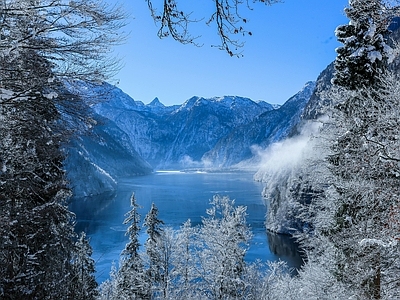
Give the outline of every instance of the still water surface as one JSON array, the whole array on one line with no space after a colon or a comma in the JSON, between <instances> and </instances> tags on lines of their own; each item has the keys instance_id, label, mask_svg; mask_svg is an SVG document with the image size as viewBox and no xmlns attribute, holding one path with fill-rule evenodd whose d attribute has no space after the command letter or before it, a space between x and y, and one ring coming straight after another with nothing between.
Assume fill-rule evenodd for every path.
<instances>
[{"instance_id":1,"label":"still water surface","mask_svg":"<svg viewBox=\"0 0 400 300\"><path fill-rule=\"evenodd\" d=\"M139 211L143 220L154 201L159 210L159 217L166 225L177 229L189 218L193 225L201 223L201 218L206 216L206 209L210 207L209 203L214 195L228 196L235 200L235 204L247 206L247 221L253 231L253 238L248 252L246 256L246 261L254 261L258 259L265 261L286 260L291 267L298 267L301 261L296 247L288 237L267 234L264 227L266 208L261 194L264 184L253 181L252 173L242 173L160 172L145 176L120 179L116 194L105 194L98 196L81 199L74 199L70 206L71 210L76 213L77 221L76 229L78 232L84 230L90 238L97 271L97 281L101 282L108 278L111 266L113 261L118 265L119 256L127 241L125 234L126 228L123 224L124 214L130 210L130 196L134 191L137 203L142 207ZM146 237L143 233L140 239L143 246Z\"/></svg>"}]
</instances>

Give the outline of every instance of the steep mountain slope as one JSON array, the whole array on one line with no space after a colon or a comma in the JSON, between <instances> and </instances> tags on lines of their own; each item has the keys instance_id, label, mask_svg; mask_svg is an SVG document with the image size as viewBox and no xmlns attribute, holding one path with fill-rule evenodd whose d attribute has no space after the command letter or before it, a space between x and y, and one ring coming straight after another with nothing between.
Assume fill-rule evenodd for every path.
<instances>
[{"instance_id":1,"label":"steep mountain slope","mask_svg":"<svg viewBox=\"0 0 400 300\"><path fill-rule=\"evenodd\" d=\"M236 128L253 121L258 116L266 111L272 111L273 107L269 105L262 106L247 98L235 97L226 97L206 99L195 97L184 103L181 108L171 114L168 120L174 124L178 124L179 131L177 133L174 141L169 150L165 159L165 163L174 162L199 162L204 163L203 158L204 154L214 148L217 143Z\"/></svg>"},{"instance_id":2,"label":"steep mountain slope","mask_svg":"<svg viewBox=\"0 0 400 300\"><path fill-rule=\"evenodd\" d=\"M267 165L274 161L272 160L264 164L254 178L267 184L264 193L269 209L266 223L267 229L276 232L290 234L297 230L302 230L307 225L299 220L300 211L299 208L302 204L308 205L316 195L324 192L313 190L307 181L307 175L313 174L313 166L308 165L306 159L303 159L303 166L300 162L294 166L289 166L287 172L282 172L283 167L278 172L271 171ZM292 145L295 140L306 140L309 136L301 134L303 127L312 124L317 124L316 120L324 114L324 109L329 106L330 100L322 96L332 87L331 80L335 72L333 62L322 71L317 80L315 89L310 98L298 123L291 134L292 141L287 141L287 145ZM392 31L391 36L394 44L400 40L400 18L395 18L390 28ZM388 68L400 77L400 56L397 56ZM302 149L302 156L312 155L314 158L319 153L306 153L314 150L309 142L306 147ZM310 174L303 174L305 172Z\"/></svg>"},{"instance_id":3,"label":"steep mountain slope","mask_svg":"<svg viewBox=\"0 0 400 300\"><path fill-rule=\"evenodd\" d=\"M203 160L211 162L216 167L227 167L238 163L253 156L251 148L254 145L264 148L275 142L279 141L287 137L294 127L299 121L304 108L308 102L315 87L315 82L308 82L302 90L294 96L289 99L286 103L277 109L266 112L260 115L249 123L238 127L233 130L226 136L219 140L215 147L204 155Z\"/></svg>"},{"instance_id":4,"label":"steep mountain slope","mask_svg":"<svg viewBox=\"0 0 400 300\"><path fill-rule=\"evenodd\" d=\"M131 146L128 138L125 133L109 120L103 120L103 124L96 126L91 134L77 137L71 141L67 148L68 155L64 163L67 173L67 177L73 190L75 196L79 197L102 193L108 191L113 191L116 186L118 177L127 176L134 176L147 174L152 171L151 166L141 158Z\"/></svg>"}]
</instances>

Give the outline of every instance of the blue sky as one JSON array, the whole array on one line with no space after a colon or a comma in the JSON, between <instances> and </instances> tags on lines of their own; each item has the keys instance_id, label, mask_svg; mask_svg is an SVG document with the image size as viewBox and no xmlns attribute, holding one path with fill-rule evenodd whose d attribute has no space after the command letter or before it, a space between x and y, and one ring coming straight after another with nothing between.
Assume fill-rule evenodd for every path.
<instances>
[{"instance_id":1,"label":"blue sky","mask_svg":"<svg viewBox=\"0 0 400 300\"><path fill-rule=\"evenodd\" d=\"M115 49L115 53L121 58L122 68L115 79L119 81L118 87L135 99L148 103L157 96L164 105L180 104L193 96L214 97L212 96L235 95L281 104L301 89L307 81L315 80L319 74L335 57L335 48L339 46L333 33L337 26L349 22L342 11L347 4L349 0L290 0L271 6L252 4L253 10L242 9L242 15L250 20L247 27L254 35L245 39L242 58L232 57L210 45L220 42L212 27L208 27L204 22L193 27L193 35L202 34L197 41L204 46L182 45L169 38L161 40L157 37L157 29L150 15L145 1L119 0L122 6L130 15L125 31L130 32L126 42ZM212 0L180 0L182 4L194 3L192 9L197 17L211 10Z\"/></svg>"}]
</instances>

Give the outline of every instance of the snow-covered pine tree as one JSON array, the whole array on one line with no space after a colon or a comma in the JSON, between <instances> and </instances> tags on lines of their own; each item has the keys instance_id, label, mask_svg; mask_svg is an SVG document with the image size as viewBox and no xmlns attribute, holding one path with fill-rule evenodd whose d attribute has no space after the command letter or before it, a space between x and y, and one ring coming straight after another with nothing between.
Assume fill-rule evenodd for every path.
<instances>
[{"instance_id":1,"label":"snow-covered pine tree","mask_svg":"<svg viewBox=\"0 0 400 300\"><path fill-rule=\"evenodd\" d=\"M121 254L120 266L117 275L117 289L121 299L150 299L150 286L146 279L143 262L139 252L140 242L139 244L140 224L140 216L138 212L139 206L136 202L136 198L133 192L130 199L131 203L131 210L126 215L124 222L124 224L130 224L125 234L129 236L129 240Z\"/></svg>"},{"instance_id":2,"label":"snow-covered pine tree","mask_svg":"<svg viewBox=\"0 0 400 300\"><path fill-rule=\"evenodd\" d=\"M47 82L52 75L50 62L27 46L14 54L11 50L9 55L1 52L1 67L0 146L0 183L1 187L0 204L1 208L0 225L2 239L0 243L1 263L6 268L1 268L0 281L0 290L4 299L48 299L62 296L66 297L71 289L67 288L73 277L73 270L70 265L71 256L73 251L73 228L71 224L72 215L63 205L69 194L66 185L62 168L63 156L60 149L60 137L56 130L56 123L59 116L55 104L47 94ZM30 21L21 17L14 21L21 20L21 24L14 26L28 26Z\"/></svg>"},{"instance_id":3,"label":"snow-covered pine tree","mask_svg":"<svg viewBox=\"0 0 400 300\"><path fill-rule=\"evenodd\" d=\"M157 297L163 284L164 277L162 251L161 251L163 235L164 234L163 230L160 226L165 223L158 218L158 209L153 202L151 208L144 220L143 226L146 227L146 232L148 237L145 243L146 252L148 260L147 278L151 287L151 291L152 297Z\"/></svg>"},{"instance_id":4,"label":"snow-covered pine tree","mask_svg":"<svg viewBox=\"0 0 400 300\"><path fill-rule=\"evenodd\" d=\"M342 43L342 47L337 48L337 57L335 61L335 66L336 72L332 81L335 85L344 86L352 90L376 85L380 75L384 74L388 63L392 61L394 53L387 40L389 33L388 27L391 21L390 15L388 16L389 9L382 0L349 0L350 6L344 10L350 21L348 25L343 25L336 28L336 34L338 41Z\"/></svg>"},{"instance_id":5,"label":"snow-covered pine tree","mask_svg":"<svg viewBox=\"0 0 400 300\"><path fill-rule=\"evenodd\" d=\"M191 221L187 220L175 235L174 244L174 250L172 254L173 267L170 273L173 279L169 283L169 296L178 299L189 299L194 298L194 294L196 282L195 260L193 251L195 242L196 233L198 229L191 226Z\"/></svg>"},{"instance_id":6,"label":"snow-covered pine tree","mask_svg":"<svg viewBox=\"0 0 400 300\"><path fill-rule=\"evenodd\" d=\"M116 267L115 262L113 262L111 268L111 270L109 274L110 278L103 282L99 287L99 300L109 300L118 299L120 292L117 286L118 282L118 272Z\"/></svg>"},{"instance_id":7,"label":"snow-covered pine tree","mask_svg":"<svg viewBox=\"0 0 400 300\"><path fill-rule=\"evenodd\" d=\"M246 207L242 206L234 207L234 202L227 197L215 196L211 202L212 207L207 210L208 217L203 219L202 225L196 238L197 243L195 251L197 261L195 262L198 279L197 288L201 293L212 299L241 299L244 297L246 288L244 277L245 269L245 264L244 257L248 247L248 243L251 238L251 232L246 223Z\"/></svg>"},{"instance_id":8,"label":"snow-covered pine tree","mask_svg":"<svg viewBox=\"0 0 400 300\"><path fill-rule=\"evenodd\" d=\"M85 233L82 231L75 245L75 251L73 259L73 266L75 271L74 273L76 277L72 279L76 282L76 287L74 290L74 299L87 300L92 300L96 299L99 295L97 288L98 286L94 275L95 271L95 261L91 258L92 252L92 248L90 245Z\"/></svg>"},{"instance_id":9,"label":"snow-covered pine tree","mask_svg":"<svg viewBox=\"0 0 400 300\"><path fill-rule=\"evenodd\" d=\"M399 83L393 76L387 75L380 80L379 92L372 87L358 91L338 90L331 97L336 97L335 101L338 105L333 118L335 127L330 129L332 153L328 157L331 187L326 196L326 201L332 201L334 214L331 225L325 229L325 234L336 248L336 274L343 282L350 283L358 292L360 297L370 296L376 299L383 297L399 297L399 287L395 284L398 280L399 265L397 261L399 250L397 243L399 228L398 224L399 212L400 182L399 178L400 170L399 157L400 141L398 137L398 126L400 119L397 112L400 108L398 99ZM325 214L332 209L332 204L323 204L321 213ZM342 109L344 107L350 108L351 112ZM353 104L348 105L347 100Z\"/></svg>"}]
</instances>

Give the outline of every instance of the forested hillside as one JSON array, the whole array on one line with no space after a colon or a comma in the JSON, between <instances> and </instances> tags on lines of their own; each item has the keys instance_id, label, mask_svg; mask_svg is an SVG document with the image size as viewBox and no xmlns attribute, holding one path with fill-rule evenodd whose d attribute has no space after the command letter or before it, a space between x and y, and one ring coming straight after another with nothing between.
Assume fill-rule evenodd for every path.
<instances>
[{"instance_id":1,"label":"forested hillside","mask_svg":"<svg viewBox=\"0 0 400 300\"><path fill-rule=\"evenodd\" d=\"M269 149L273 155L265 163L256 177L270 184L265 188L265 195L270 208L267 218L267 227L272 230L297 235L307 253L308 261L295 282L302 285L305 298L321 298L394 299L400 296L399 275L399 250L398 237L400 169L399 113L399 86L397 48L398 38L397 9L382 1L350 1L350 6L345 11L351 23L337 27L336 36L343 46L337 49L338 56L335 62L322 72L318 80L316 89L305 111L303 128L298 127L300 134ZM294 145L299 146L295 159L282 161L279 168L273 168L277 154ZM311 277L319 277L316 282Z\"/></svg>"},{"instance_id":2,"label":"forested hillside","mask_svg":"<svg viewBox=\"0 0 400 300\"><path fill-rule=\"evenodd\" d=\"M3 0L0 6L0 197L0 299L93 299L98 295L97 284L94 279L94 261L90 258L91 249L83 233L79 239L73 229L74 217L65 205L71 194L66 182L63 167L64 154L62 146L76 130L85 131L91 126L91 120L85 113L85 105L78 95L66 92L63 85L63 80L82 79L89 81L105 80L115 66L115 62L107 58L110 47L121 41L116 31L122 26L123 15L119 11L110 8L99 1L47 1ZM64 120L67 111L70 118Z\"/></svg>"}]
</instances>

